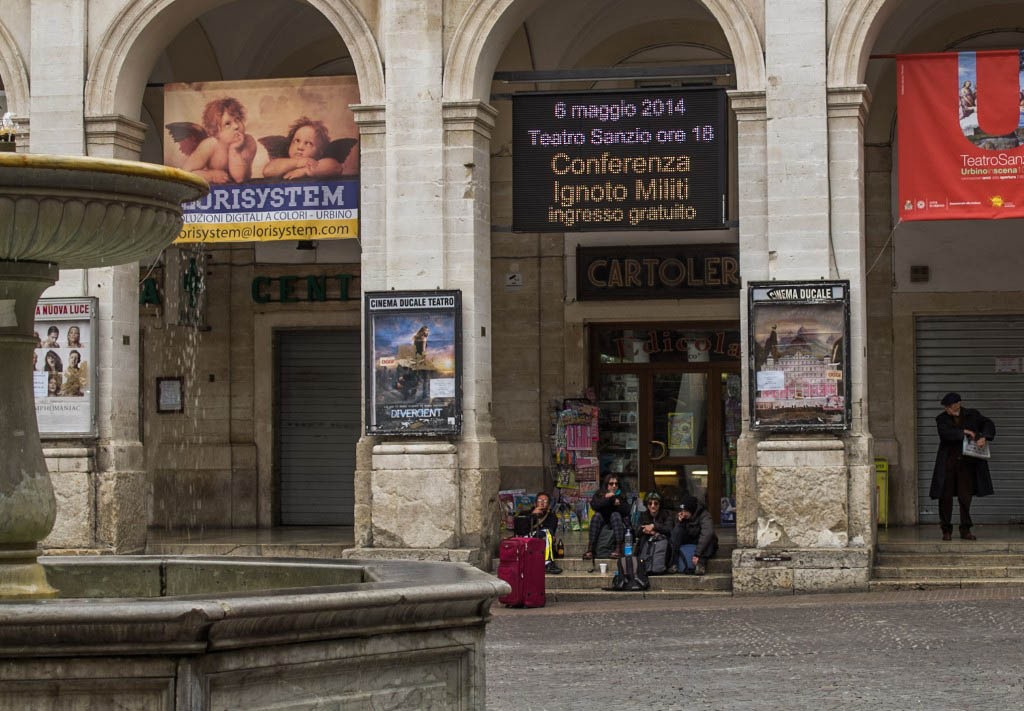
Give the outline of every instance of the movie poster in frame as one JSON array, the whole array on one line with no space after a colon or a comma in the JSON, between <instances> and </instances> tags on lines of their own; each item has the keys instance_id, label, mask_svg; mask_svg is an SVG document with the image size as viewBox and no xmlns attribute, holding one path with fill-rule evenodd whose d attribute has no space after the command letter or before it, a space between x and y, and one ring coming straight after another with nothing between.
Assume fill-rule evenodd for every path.
<instances>
[{"instance_id":1,"label":"movie poster in frame","mask_svg":"<svg viewBox=\"0 0 1024 711\"><path fill-rule=\"evenodd\" d=\"M364 296L364 340L366 351L365 399L366 403L366 433L370 435L455 435L461 431L461 291L409 291L367 292Z\"/></svg>"},{"instance_id":2,"label":"movie poster in frame","mask_svg":"<svg viewBox=\"0 0 1024 711\"><path fill-rule=\"evenodd\" d=\"M748 285L750 388L750 423L753 430L786 431L842 431L850 428L849 325L849 281L774 282L752 282Z\"/></svg>"},{"instance_id":3,"label":"movie poster in frame","mask_svg":"<svg viewBox=\"0 0 1024 711\"><path fill-rule=\"evenodd\" d=\"M33 352L33 387L39 433L44 438L93 437L97 435L95 411L96 393L95 375L97 299L93 297L86 298L40 299L36 306L34 322L36 346Z\"/></svg>"}]
</instances>

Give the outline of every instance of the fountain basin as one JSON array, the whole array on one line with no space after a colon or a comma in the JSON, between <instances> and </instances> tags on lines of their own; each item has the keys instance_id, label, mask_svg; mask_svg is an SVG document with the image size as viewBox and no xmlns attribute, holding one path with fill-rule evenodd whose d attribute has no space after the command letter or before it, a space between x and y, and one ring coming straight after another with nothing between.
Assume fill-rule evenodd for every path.
<instances>
[{"instance_id":1,"label":"fountain basin","mask_svg":"<svg viewBox=\"0 0 1024 711\"><path fill-rule=\"evenodd\" d=\"M159 709L197 711L212 709L484 709L483 634L492 601L507 591L507 584L466 564L397 561L230 559L201 556L105 556L101 557L47 557L42 561L50 581L61 591L62 599L0 602L0 711L50 709Z\"/></svg>"},{"instance_id":2,"label":"fountain basin","mask_svg":"<svg viewBox=\"0 0 1024 711\"><path fill-rule=\"evenodd\" d=\"M196 200L209 192L206 182L197 176L173 168L138 162L71 156L1 153L0 162L0 261L54 263L65 269L125 264L156 253L172 242L181 229L181 203Z\"/></svg>"}]
</instances>

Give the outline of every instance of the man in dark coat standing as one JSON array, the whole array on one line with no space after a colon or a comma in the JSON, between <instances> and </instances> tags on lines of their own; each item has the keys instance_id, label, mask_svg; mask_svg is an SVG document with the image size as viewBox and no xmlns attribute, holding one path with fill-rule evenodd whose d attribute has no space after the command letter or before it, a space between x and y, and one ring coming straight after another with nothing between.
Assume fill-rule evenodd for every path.
<instances>
[{"instance_id":1,"label":"man in dark coat standing","mask_svg":"<svg viewBox=\"0 0 1024 711\"><path fill-rule=\"evenodd\" d=\"M995 438L995 428L994 423L976 410L962 407L960 395L956 393L947 393L941 401L945 411L936 417L937 428L940 440L930 490L930 498L939 500L939 510L943 540L952 540L952 502L954 495L958 498L960 513L960 537L966 540L976 540L976 536L971 533L972 522L970 512L972 496L985 496L994 494L987 460L962 455L963 441L966 436L981 446Z\"/></svg>"}]
</instances>

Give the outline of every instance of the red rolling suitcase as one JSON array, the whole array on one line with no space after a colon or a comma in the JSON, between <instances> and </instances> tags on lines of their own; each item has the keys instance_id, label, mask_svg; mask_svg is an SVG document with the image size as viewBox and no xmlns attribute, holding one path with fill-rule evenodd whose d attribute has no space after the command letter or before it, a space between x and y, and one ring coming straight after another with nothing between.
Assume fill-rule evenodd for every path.
<instances>
[{"instance_id":1,"label":"red rolling suitcase","mask_svg":"<svg viewBox=\"0 0 1024 711\"><path fill-rule=\"evenodd\" d=\"M501 540L499 554L498 577L508 583L512 589L511 594L499 598L499 602L511 607L543 607L545 603L545 541L537 538L520 537Z\"/></svg>"}]
</instances>

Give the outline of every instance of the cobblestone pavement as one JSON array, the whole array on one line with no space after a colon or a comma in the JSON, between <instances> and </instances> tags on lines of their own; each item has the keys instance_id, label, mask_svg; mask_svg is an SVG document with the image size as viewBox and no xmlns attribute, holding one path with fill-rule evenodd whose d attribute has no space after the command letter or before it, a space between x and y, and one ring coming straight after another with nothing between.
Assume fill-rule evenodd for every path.
<instances>
[{"instance_id":1,"label":"cobblestone pavement","mask_svg":"<svg viewBox=\"0 0 1024 711\"><path fill-rule=\"evenodd\" d=\"M562 603L538 610L508 610L495 605L487 634L487 697L489 710L640 709L647 711L686 709L744 710L795 709L926 709L930 711L1024 708L1024 587L855 594L668 601Z\"/></svg>"}]
</instances>

